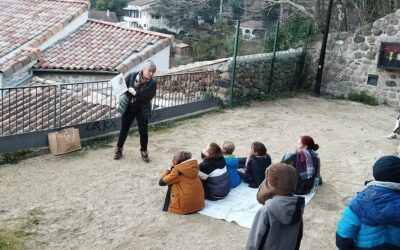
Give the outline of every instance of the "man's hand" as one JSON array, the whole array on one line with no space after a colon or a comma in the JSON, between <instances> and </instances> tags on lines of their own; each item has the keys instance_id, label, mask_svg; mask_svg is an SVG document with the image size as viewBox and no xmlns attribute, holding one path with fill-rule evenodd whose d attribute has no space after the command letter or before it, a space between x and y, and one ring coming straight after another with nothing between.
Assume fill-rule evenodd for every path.
<instances>
[{"instance_id":1,"label":"man's hand","mask_svg":"<svg viewBox=\"0 0 400 250\"><path fill-rule=\"evenodd\" d=\"M132 94L134 97L136 94L136 92L133 87L129 87L128 90L128 92Z\"/></svg>"}]
</instances>

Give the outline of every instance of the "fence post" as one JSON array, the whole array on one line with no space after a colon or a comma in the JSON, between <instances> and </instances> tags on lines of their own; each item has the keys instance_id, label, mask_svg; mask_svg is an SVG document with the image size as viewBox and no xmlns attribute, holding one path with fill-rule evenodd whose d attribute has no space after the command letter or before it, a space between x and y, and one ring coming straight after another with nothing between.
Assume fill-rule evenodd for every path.
<instances>
[{"instance_id":1,"label":"fence post","mask_svg":"<svg viewBox=\"0 0 400 250\"><path fill-rule=\"evenodd\" d=\"M230 96L229 105L231 109L233 105L233 94L234 96L233 90L235 78L236 72L236 61L238 46L239 31L240 25L240 20L237 20L236 30L235 43L233 61L232 72L231 76L230 87Z\"/></svg>"},{"instance_id":2,"label":"fence post","mask_svg":"<svg viewBox=\"0 0 400 250\"><path fill-rule=\"evenodd\" d=\"M304 70L306 55L308 47L310 34L310 30L311 22L309 21L307 21L307 26L305 32L305 40L299 62L299 66L298 75L296 71L293 77L293 83L291 87L294 89L295 89L298 87L298 83L302 80Z\"/></svg>"},{"instance_id":3,"label":"fence post","mask_svg":"<svg viewBox=\"0 0 400 250\"><path fill-rule=\"evenodd\" d=\"M273 48L273 54L271 63L270 76L268 88L268 93L270 93L272 85L274 69L275 58L276 54L276 49L278 37L279 31L280 22L278 20L277 22L275 36Z\"/></svg>"}]
</instances>

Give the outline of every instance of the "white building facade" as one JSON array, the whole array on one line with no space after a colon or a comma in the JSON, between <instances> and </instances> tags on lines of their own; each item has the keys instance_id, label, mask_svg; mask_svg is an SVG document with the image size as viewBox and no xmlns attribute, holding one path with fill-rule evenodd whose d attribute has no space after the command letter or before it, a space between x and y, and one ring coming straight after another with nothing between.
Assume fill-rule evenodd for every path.
<instances>
[{"instance_id":1,"label":"white building facade","mask_svg":"<svg viewBox=\"0 0 400 250\"><path fill-rule=\"evenodd\" d=\"M129 5L124 8L124 15L123 19L128 27L135 27L144 29L148 30L153 27L160 29L167 29L172 31L176 30L167 26L167 20L155 10L155 4L158 2L155 0L136 0L127 4Z\"/></svg>"}]
</instances>

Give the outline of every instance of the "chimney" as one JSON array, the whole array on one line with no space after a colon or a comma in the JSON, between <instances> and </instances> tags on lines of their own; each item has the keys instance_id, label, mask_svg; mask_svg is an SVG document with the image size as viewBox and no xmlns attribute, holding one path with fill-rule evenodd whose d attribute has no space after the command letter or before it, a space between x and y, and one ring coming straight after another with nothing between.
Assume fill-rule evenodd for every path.
<instances>
[{"instance_id":1,"label":"chimney","mask_svg":"<svg viewBox=\"0 0 400 250\"><path fill-rule=\"evenodd\" d=\"M109 10L107 10L107 15L109 18L110 15Z\"/></svg>"}]
</instances>

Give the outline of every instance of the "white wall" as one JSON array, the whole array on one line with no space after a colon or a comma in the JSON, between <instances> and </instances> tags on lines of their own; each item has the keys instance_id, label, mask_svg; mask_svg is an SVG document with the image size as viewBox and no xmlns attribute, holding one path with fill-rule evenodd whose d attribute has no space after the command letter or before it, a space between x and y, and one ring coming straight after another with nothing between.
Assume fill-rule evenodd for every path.
<instances>
[{"instance_id":1,"label":"white wall","mask_svg":"<svg viewBox=\"0 0 400 250\"><path fill-rule=\"evenodd\" d=\"M169 69L170 45L157 53L151 57L149 59L153 61L157 67L157 71L164 71L168 69ZM125 73L125 76L133 72L136 72L141 70L144 64L144 62L143 62L139 64L132 69Z\"/></svg>"}]
</instances>

